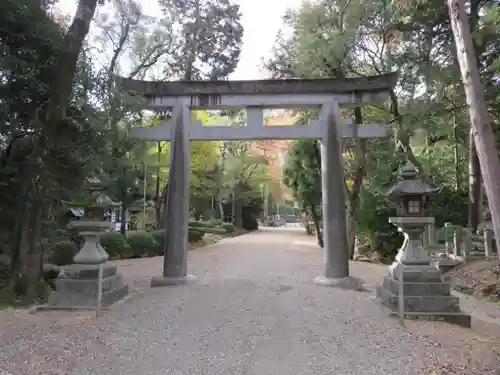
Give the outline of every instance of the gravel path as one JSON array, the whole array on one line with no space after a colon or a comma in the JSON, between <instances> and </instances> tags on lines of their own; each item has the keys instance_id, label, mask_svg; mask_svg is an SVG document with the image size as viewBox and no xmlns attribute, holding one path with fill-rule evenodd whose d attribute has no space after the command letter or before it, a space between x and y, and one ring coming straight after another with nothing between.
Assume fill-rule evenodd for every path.
<instances>
[{"instance_id":1,"label":"gravel path","mask_svg":"<svg viewBox=\"0 0 500 375\"><path fill-rule=\"evenodd\" d=\"M361 293L320 287L313 284L313 278L321 273L322 254L300 230L268 229L256 233L224 240L214 245L190 253L189 268L199 279L186 286L149 289L148 278L161 272L162 258L154 258L120 262L121 269L137 294L96 320L91 313L38 313L31 318L21 313L3 313L0 334L0 374L5 374L84 375L223 374L239 375L340 374L344 375L391 374L426 374L422 367L429 357L429 352L445 351L418 329L406 329L399 327L396 320L387 318L387 313L376 305L372 292ZM380 280L380 266L364 265L353 267L353 273L367 281L369 287Z\"/></svg>"}]
</instances>

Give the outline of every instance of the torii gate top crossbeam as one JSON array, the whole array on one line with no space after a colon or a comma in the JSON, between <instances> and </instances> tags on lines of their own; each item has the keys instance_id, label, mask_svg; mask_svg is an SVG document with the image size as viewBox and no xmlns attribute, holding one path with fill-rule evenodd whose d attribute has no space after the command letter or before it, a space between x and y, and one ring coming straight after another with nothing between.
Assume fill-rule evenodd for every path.
<instances>
[{"instance_id":1,"label":"torii gate top crossbeam","mask_svg":"<svg viewBox=\"0 0 500 375\"><path fill-rule=\"evenodd\" d=\"M183 126L189 134L189 139L198 140L246 139L250 140L269 139L322 139L326 134L331 122L325 110L335 108L335 123L339 128L340 138L370 138L386 136L386 130L381 124L362 125L341 123L339 105L351 104L358 105L376 102L387 98L398 77L397 73L361 78L339 79L308 79L241 81L198 81L152 82L118 78L118 86L128 91L134 91L147 99L149 103L146 107L159 109L174 108L177 117L163 123L161 127L134 129L134 137L146 140L173 140L175 125L181 117ZM273 107L284 108L293 107L321 107L318 119L300 126L273 127L265 126L263 112L265 108ZM213 109L215 108L246 108L248 120L246 125L238 128L219 126L204 126L198 121L194 121L188 113L193 109Z\"/></svg>"},{"instance_id":2,"label":"torii gate top crossbeam","mask_svg":"<svg viewBox=\"0 0 500 375\"><path fill-rule=\"evenodd\" d=\"M372 103L386 100L389 92L397 83L398 72L381 75L357 78L262 80L246 81L175 81L165 82L134 80L121 77L117 77L117 85L126 91L135 92L143 96L149 103L148 107L152 109L172 108L180 97L189 98L190 108L194 109L239 108L253 106L268 108L307 107L316 107L331 100L344 105L355 105Z\"/></svg>"}]
</instances>

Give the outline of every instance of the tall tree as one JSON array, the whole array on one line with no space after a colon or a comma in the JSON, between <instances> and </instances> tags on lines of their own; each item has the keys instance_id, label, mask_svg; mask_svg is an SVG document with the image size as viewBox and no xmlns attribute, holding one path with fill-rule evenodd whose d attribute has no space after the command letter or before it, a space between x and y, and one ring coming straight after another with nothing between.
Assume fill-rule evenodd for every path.
<instances>
[{"instance_id":1,"label":"tall tree","mask_svg":"<svg viewBox=\"0 0 500 375\"><path fill-rule=\"evenodd\" d=\"M314 222L318 244L323 248L323 237L321 229L321 171L321 160L318 141L294 141L288 151L285 166L283 173L283 181L285 185L291 189L294 197L300 205L303 212L305 212Z\"/></svg>"},{"instance_id":2,"label":"tall tree","mask_svg":"<svg viewBox=\"0 0 500 375\"><path fill-rule=\"evenodd\" d=\"M178 30L176 37L176 54L172 55L170 63L167 68L167 73L179 79L190 80L209 79L213 80L226 79L235 69L239 60L243 31L243 27L241 23L241 13L238 5L229 0L159 0L166 18L174 24L174 30Z\"/></svg>"},{"instance_id":3,"label":"tall tree","mask_svg":"<svg viewBox=\"0 0 500 375\"><path fill-rule=\"evenodd\" d=\"M75 76L82 64L81 53L98 0L79 0L74 18L66 31L57 26L47 13L46 2L8 0L0 5L1 42L2 52L18 57L19 69L1 70L7 77L5 88L9 91L16 92L25 104L16 120L5 123L16 128L8 136L10 145L3 152L4 168L13 168L7 187L22 182L17 192L19 198L15 208L16 216L11 222L11 233L9 241L10 252L13 256L12 263L20 275L25 275L32 281L37 281L41 274L42 254L41 237L42 223L51 189L61 192L60 183L62 164L74 168L74 175L78 176L82 169L81 161L76 158L90 151L79 137L89 131L85 117L88 113L89 105L75 105L74 96L76 91L87 91L88 85L74 87ZM25 80L28 84L18 87L19 79ZM72 153L68 150L77 144L81 145ZM4 54L2 61L2 69L7 61ZM22 152L13 158L15 149ZM71 179L61 186L69 185Z\"/></svg>"},{"instance_id":4,"label":"tall tree","mask_svg":"<svg viewBox=\"0 0 500 375\"><path fill-rule=\"evenodd\" d=\"M500 239L500 182L496 176L500 176L500 161L496 147L495 138L491 126L484 91L480 76L475 52L465 9L465 2L461 0L449 0L448 5L453 33L455 40L458 60L462 75L462 79L466 95L476 148L479 159L492 219L495 237Z\"/></svg>"}]
</instances>

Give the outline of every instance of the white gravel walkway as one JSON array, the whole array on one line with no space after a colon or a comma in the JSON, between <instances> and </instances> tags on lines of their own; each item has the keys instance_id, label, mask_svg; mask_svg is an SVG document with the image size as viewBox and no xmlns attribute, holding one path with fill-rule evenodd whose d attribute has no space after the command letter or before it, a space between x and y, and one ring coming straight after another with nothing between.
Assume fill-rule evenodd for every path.
<instances>
[{"instance_id":1,"label":"white gravel walkway","mask_svg":"<svg viewBox=\"0 0 500 375\"><path fill-rule=\"evenodd\" d=\"M300 229L266 229L256 233L224 240L216 244L190 253L189 268L199 279L186 286L149 289L148 278L161 273L162 258L153 258L120 262L122 271L138 293L97 320L89 314L79 318L75 315L71 324L55 320L60 313L37 313L35 317L52 320L43 327L26 326L12 330L3 328L0 335L0 374L4 374L83 375L182 375L198 374L209 375L291 375L322 374L355 375L426 374L422 370L427 350L435 345L430 340L398 326L375 302L373 292L356 292L316 286L313 281L322 269L322 253ZM353 273L372 284L380 280L380 268L363 265L361 274Z\"/></svg>"},{"instance_id":2,"label":"white gravel walkway","mask_svg":"<svg viewBox=\"0 0 500 375\"><path fill-rule=\"evenodd\" d=\"M424 346L398 326L396 321L388 319L374 303L371 293L359 293L319 287L312 282L322 266L317 248L300 245L301 231L269 230L226 240L203 251L192 253L191 271L199 276L199 280L187 286L151 290L139 298L131 300L121 308L109 313L101 320L100 343L93 344L87 357L80 359L71 375L201 374L261 375L350 374L362 375L373 374L420 374Z\"/></svg>"}]
</instances>

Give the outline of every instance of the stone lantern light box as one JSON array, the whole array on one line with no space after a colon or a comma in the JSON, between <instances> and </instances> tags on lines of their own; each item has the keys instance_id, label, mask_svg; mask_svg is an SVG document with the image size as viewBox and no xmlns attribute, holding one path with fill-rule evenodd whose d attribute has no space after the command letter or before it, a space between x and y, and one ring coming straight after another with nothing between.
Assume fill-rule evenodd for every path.
<instances>
[{"instance_id":1,"label":"stone lantern light box","mask_svg":"<svg viewBox=\"0 0 500 375\"><path fill-rule=\"evenodd\" d=\"M424 217L424 210L427 196L437 191L437 190L418 179L418 170L411 162L407 162L400 172L402 180L390 189L387 193L388 197L397 204L397 213L399 217Z\"/></svg>"}]
</instances>

